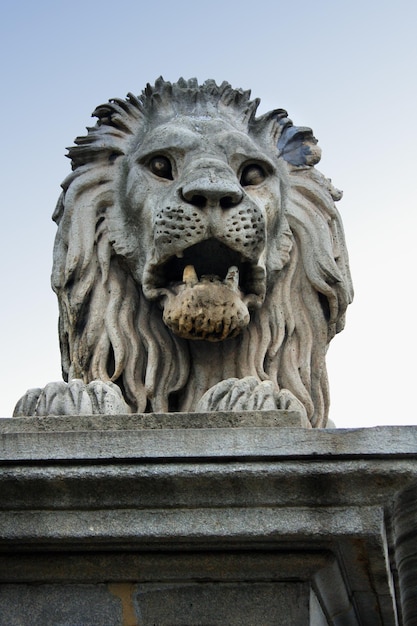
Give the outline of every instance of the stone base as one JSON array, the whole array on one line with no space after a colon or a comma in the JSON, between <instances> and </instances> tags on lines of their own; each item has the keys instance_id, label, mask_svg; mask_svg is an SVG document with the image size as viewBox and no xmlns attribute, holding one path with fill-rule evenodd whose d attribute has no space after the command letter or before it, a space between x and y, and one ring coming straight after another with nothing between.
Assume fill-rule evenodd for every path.
<instances>
[{"instance_id":1,"label":"stone base","mask_svg":"<svg viewBox=\"0 0 417 626\"><path fill-rule=\"evenodd\" d=\"M319 626L328 624L315 595L306 583L194 583L184 584L102 585L43 585L39 586L7 585L0 587L1 614L0 623L6 625L23 624L40 626L68 624L103 626L123 625L130 626L141 624L152 626L190 626L194 625L227 626L255 625L272 626L314 625Z\"/></svg>"},{"instance_id":2,"label":"stone base","mask_svg":"<svg viewBox=\"0 0 417 626\"><path fill-rule=\"evenodd\" d=\"M277 411L264 413L54 418L20 418L0 420L0 625L44 626L51 624L157 626L277 625L282 626L417 626L417 572L417 427L391 427L351 430L308 430L297 426L297 415Z\"/></svg>"}]
</instances>

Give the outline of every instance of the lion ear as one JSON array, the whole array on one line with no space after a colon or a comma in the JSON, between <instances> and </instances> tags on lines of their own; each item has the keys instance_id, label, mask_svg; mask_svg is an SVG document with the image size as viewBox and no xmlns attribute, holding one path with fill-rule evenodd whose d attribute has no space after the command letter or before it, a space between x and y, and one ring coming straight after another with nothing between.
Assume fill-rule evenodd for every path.
<instances>
[{"instance_id":1,"label":"lion ear","mask_svg":"<svg viewBox=\"0 0 417 626\"><path fill-rule=\"evenodd\" d=\"M293 125L292 121L287 118L279 120L279 124L283 127L278 142L279 156L293 166L313 166L319 162L321 157L321 150L317 145L317 139L315 138L311 129L306 127L298 127Z\"/></svg>"}]
</instances>

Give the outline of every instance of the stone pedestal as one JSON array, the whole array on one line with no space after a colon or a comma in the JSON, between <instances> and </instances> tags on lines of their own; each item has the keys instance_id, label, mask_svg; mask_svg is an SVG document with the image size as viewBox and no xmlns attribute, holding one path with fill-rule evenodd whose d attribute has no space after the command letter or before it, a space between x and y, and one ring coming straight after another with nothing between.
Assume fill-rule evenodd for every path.
<instances>
[{"instance_id":1,"label":"stone pedestal","mask_svg":"<svg viewBox=\"0 0 417 626\"><path fill-rule=\"evenodd\" d=\"M165 626L273 626L417 626L417 427L387 427L351 430L314 430L302 428L295 413L276 412L190 415L181 414L108 417L18 418L0 420L0 625Z\"/></svg>"}]
</instances>

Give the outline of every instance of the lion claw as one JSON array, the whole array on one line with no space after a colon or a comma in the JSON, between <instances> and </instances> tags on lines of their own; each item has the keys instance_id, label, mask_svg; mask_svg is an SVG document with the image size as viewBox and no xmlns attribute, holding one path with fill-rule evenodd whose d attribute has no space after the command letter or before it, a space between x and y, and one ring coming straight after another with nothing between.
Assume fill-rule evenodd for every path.
<instances>
[{"instance_id":1,"label":"lion claw","mask_svg":"<svg viewBox=\"0 0 417 626\"><path fill-rule=\"evenodd\" d=\"M305 408L301 401L296 398L293 393L286 389L281 389L276 396L276 408L281 410L294 411L300 412L307 421L307 413Z\"/></svg>"},{"instance_id":2,"label":"lion claw","mask_svg":"<svg viewBox=\"0 0 417 626\"><path fill-rule=\"evenodd\" d=\"M202 412L221 411L240 411L273 410L280 409L293 410L299 412L306 417L306 411L303 405L292 393L287 390L282 390L278 393L270 380L260 382L258 379L252 376L248 376L241 379L235 378L230 378L220 382L208 390L203 396L197 404L196 411Z\"/></svg>"}]
</instances>

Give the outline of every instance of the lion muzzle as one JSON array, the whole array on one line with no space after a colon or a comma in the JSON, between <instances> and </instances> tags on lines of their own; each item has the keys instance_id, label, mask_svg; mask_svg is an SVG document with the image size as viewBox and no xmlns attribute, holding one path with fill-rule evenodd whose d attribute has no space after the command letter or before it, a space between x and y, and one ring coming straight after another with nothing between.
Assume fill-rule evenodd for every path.
<instances>
[{"instance_id":1,"label":"lion muzzle","mask_svg":"<svg viewBox=\"0 0 417 626\"><path fill-rule=\"evenodd\" d=\"M239 269L234 266L230 267L223 282L216 276L202 276L199 281L196 271L192 265L187 265L184 270L183 281L177 288L176 293L167 293L167 299L164 304L163 321L172 332L185 339L202 340L217 342L236 336L249 324L250 316L247 306L242 300L242 295L239 288Z\"/></svg>"}]
</instances>

